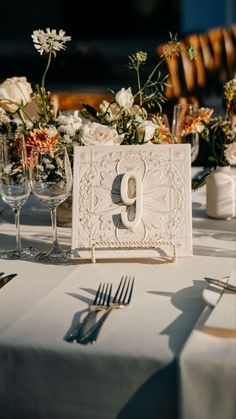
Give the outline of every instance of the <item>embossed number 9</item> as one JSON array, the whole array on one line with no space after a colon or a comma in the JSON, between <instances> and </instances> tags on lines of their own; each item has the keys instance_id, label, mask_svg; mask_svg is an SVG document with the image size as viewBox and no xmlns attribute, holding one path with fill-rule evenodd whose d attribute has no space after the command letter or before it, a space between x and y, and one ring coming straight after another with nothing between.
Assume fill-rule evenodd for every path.
<instances>
[{"instance_id":1,"label":"embossed number 9","mask_svg":"<svg viewBox=\"0 0 236 419\"><path fill-rule=\"evenodd\" d=\"M130 229L136 227L140 222L142 217L143 207L143 193L142 182L139 174L131 171L126 173L123 177L121 182L120 193L122 202L127 206L134 206L134 210L135 216L132 218L130 210L129 212L127 207L125 212L121 214L121 219L124 226L125 227ZM127 217L129 213L129 218Z\"/></svg>"}]
</instances>

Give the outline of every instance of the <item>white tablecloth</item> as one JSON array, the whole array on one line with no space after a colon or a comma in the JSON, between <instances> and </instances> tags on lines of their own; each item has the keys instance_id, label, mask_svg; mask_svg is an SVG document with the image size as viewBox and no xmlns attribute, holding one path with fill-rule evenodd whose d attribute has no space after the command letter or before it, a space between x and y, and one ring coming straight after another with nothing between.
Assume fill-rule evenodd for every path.
<instances>
[{"instance_id":1,"label":"white tablecloth","mask_svg":"<svg viewBox=\"0 0 236 419\"><path fill-rule=\"evenodd\" d=\"M205 393L203 413L199 414L199 392L194 390L200 389L204 382L209 382L214 391L212 376L208 376L213 370L211 352L217 353L223 348L234 350L235 342L213 341L208 345L209 337L194 327L205 307L202 292L205 286L204 276L219 277L229 274L235 265L235 220L227 221L210 220L205 217L204 202L205 193L203 189L193 195L193 231L194 257L180 258L173 264L127 263L114 263L80 264L76 261L68 265L49 265L33 262L0 260L0 271L7 273L17 272L18 276L0 290L0 419L115 419L163 419L175 419L179 417L179 407L184 418L215 418L210 401ZM100 281L112 281L114 290L122 275L135 275L135 285L132 303L128 308L112 312L103 328L96 344L87 346L66 342L65 337L69 330L85 314ZM41 249L50 244L51 236L50 218L48 212L32 200L22 210L22 233L24 245L33 245ZM0 248L12 247L14 243L14 229L11 212L4 206L0 221ZM61 244L70 247L71 230L60 228L59 233ZM217 409L225 405L226 392L218 392L215 401ZM193 381L192 368L195 364L197 352L199 361L195 373L195 389L189 388ZM232 371L227 363L227 357L221 355L221 370ZM222 382L222 388L232 385L230 371ZM181 374L181 386L179 386L179 366ZM190 393L191 397L190 405L186 400ZM231 414L226 419L235 419Z\"/></svg>"},{"instance_id":2,"label":"white tablecloth","mask_svg":"<svg viewBox=\"0 0 236 419\"><path fill-rule=\"evenodd\" d=\"M235 395L236 389L236 339L228 337L220 337L207 333L204 329L204 325L210 313L211 309L206 307L195 328L186 343L181 353L180 360L181 394L181 419L190 419L232 419L236 417L236 399Z\"/></svg>"}]
</instances>

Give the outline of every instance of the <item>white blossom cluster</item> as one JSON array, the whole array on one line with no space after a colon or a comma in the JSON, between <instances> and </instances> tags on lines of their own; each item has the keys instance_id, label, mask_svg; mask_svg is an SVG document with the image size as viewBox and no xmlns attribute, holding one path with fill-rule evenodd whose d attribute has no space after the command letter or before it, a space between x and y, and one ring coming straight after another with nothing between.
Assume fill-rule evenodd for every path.
<instances>
[{"instance_id":1,"label":"white blossom cluster","mask_svg":"<svg viewBox=\"0 0 236 419\"><path fill-rule=\"evenodd\" d=\"M65 48L65 43L71 40L71 37L65 35L65 31L61 30L60 29L58 34L55 29L51 30L47 27L46 32L40 29L39 30L35 30L31 36L33 40L35 48L37 49L40 54L40 55L52 53L55 57L57 52L60 50L64 50Z\"/></svg>"}]
</instances>

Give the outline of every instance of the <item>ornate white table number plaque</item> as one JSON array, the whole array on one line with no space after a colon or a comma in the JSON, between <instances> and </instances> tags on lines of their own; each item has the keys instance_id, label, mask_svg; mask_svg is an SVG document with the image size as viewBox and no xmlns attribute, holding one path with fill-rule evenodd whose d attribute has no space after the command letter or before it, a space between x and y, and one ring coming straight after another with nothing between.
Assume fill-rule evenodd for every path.
<instances>
[{"instance_id":1,"label":"ornate white table number plaque","mask_svg":"<svg viewBox=\"0 0 236 419\"><path fill-rule=\"evenodd\" d=\"M81 147L74 146L74 175L73 198L72 235L72 249L75 257L91 258L94 263L95 256L109 258L136 258L145 257L168 256L172 251L172 262L176 256L192 256L192 227L190 146L186 144L176 145L108 146Z\"/></svg>"}]
</instances>

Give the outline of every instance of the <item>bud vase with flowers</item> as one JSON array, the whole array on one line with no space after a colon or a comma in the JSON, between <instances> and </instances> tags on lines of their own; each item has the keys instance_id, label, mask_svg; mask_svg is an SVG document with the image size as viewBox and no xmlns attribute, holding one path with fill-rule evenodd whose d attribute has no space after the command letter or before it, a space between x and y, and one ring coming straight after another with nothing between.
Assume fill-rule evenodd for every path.
<instances>
[{"instance_id":1,"label":"bud vase with flowers","mask_svg":"<svg viewBox=\"0 0 236 419\"><path fill-rule=\"evenodd\" d=\"M225 115L211 118L210 122L206 124L202 136L208 143L211 154L208 159L214 167L214 171L210 170L201 178L197 180L193 186L194 190L206 183L206 212L209 217L220 219L228 219L236 217L236 141L236 129L233 118L236 111L236 79L232 79L225 84L224 89L224 95L226 107Z\"/></svg>"}]
</instances>

